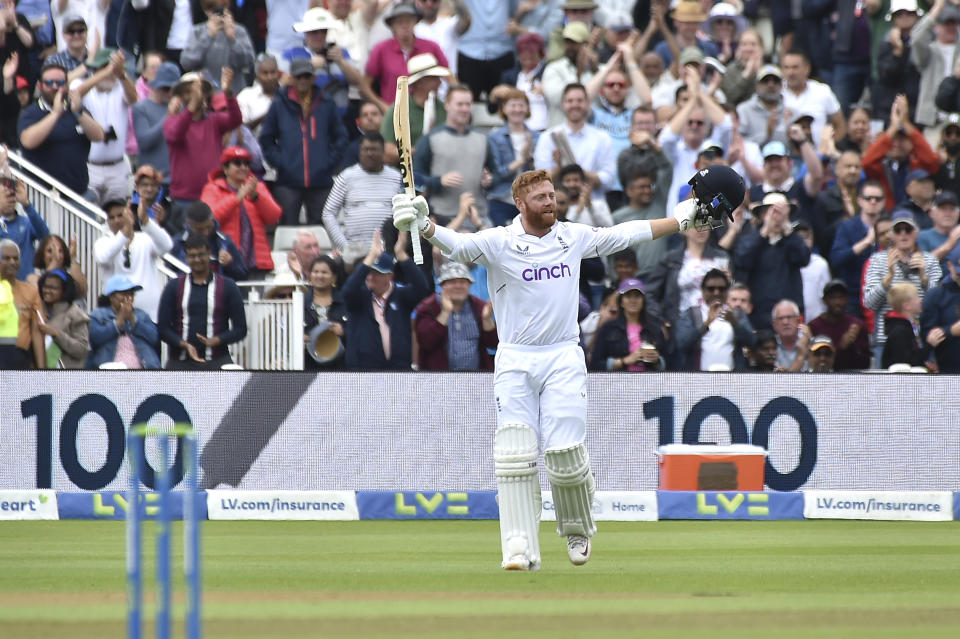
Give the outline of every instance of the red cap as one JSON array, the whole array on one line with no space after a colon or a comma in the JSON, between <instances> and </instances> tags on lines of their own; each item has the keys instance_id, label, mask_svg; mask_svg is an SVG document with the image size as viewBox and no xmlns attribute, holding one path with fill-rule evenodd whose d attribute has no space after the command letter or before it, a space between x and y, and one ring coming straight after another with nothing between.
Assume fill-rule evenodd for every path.
<instances>
[{"instance_id":1,"label":"red cap","mask_svg":"<svg viewBox=\"0 0 960 639\"><path fill-rule=\"evenodd\" d=\"M16 90L19 90L29 88L28 80L22 76L16 76Z\"/></svg>"},{"instance_id":2,"label":"red cap","mask_svg":"<svg viewBox=\"0 0 960 639\"><path fill-rule=\"evenodd\" d=\"M232 146L223 150L220 159L221 165L224 165L231 161L238 160L252 161L252 156L243 146Z\"/></svg>"}]
</instances>

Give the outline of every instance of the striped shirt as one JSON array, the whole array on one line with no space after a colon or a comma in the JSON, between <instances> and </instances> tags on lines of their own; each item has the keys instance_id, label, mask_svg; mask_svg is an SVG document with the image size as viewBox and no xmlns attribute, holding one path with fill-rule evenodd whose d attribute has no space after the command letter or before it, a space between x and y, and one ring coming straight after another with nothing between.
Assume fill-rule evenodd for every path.
<instances>
[{"instance_id":1,"label":"striped shirt","mask_svg":"<svg viewBox=\"0 0 960 639\"><path fill-rule=\"evenodd\" d=\"M380 228L384 220L392 217L392 196L404 191L400 172L395 168L386 166L378 173L368 173L358 163L347 168L336 177L323 210L323 223L334 247L341 252L350 244L369 245L374 231Z\"/></svg>"},{"instance_id":2,"label":"striped shirt","mask_svg":"<svg viewBox=\"0 0 960 639\"><path fill-rule=\"evenodd\" d=\"M875 344L880 345L886 342L884 316L892 310L887 299L888 288L883 288L883 280L889 271L888 262L888 249L876 253L871 257L865 275L863 297L865 306L876 312ZM890 285L901 283L911 283L916 287L921 301L929 288L937 286L943 276L939 261L930 253L922 251L927 288L922 285L920 273L910 268L908 264L898 261L894 269L894 274Z\"/></svg>"}]
</instances>

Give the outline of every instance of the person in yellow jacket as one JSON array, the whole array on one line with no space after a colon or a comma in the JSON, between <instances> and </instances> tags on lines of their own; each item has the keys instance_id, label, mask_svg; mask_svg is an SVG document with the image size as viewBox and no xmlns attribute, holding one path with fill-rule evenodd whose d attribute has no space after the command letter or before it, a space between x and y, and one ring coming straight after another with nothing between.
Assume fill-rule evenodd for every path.
<instances>
[{"instance_id":1,"label":"person in yellow jacket","mask_svg":"<svg viewBox=\"0 0 960 639\"><path fill-rule=\"evenodd\" d=\"M16 243L8 239L2 239L0 243L0 369L14 369L45 368L45 355L44 342L39 327L41 302L37 288L16 279L20 266L20 250Z\"/></svg>"}]
</instances>

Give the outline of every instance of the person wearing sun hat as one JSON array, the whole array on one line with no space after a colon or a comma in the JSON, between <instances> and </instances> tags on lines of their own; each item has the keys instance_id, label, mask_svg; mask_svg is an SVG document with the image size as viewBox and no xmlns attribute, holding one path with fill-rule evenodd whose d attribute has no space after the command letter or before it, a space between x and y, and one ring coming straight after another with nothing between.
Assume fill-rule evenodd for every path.
<instances>
[{"instance_id":1,"label":"person wearing sun hat","mask_svg":"<svg viewBox=\"0 0 960 639\"><path fill-rule=\"evenodd\" d=\"M474 279L466 265L449 261L441 267L437 280L441 291L420 302L415 312L414 329L418 338L420 370L448 371L457 370L493 370L493 360L488 351L497 347L498 339L491 304L471 295L469 291Z\"/></svg>"},{"instance_id":2,"label":"person wearing sun hat","mask_svg":"<svg viewBox=\"0 0 960 639\"><path fill-rule=\"evenodd\" d=\"M408 73L407 67L408 61L419 54L430 53L434 55L440 66L449 68L448 61L439 44L415 36L414 27L420 19L420 14L411 2L405 0L394 4L383 20L392 32L393 37L374 46L369 55L365 69L365 82L362 92L365 98L375 101L385 113L395 99L397 78ZM375 81L379 86L379 95L372 88Z\"/></svg>"},{"instance_id":3,"label":"person wearing sun hat","mask_svg":"<svg viewBox=\"0 0 960 639\"><path fill-rule=\"evenodd\" d=\"M200 197L209 173L219 167L223 135L242 124L242 116L235 96L231 92L227 96L227 110L223 112L213 112L208 108L214 85L210 78L199 72L190 72L183 75L175 86L169 107L170 113L163 123L163 132L170 158L170 194L177 205L185 207ZM221 76L221 84L231 84L231 72L229 67L225 67Z\"/></svg>"},{"instance_id":4,"label":"person wearing sun hat","mask_svg":"<svg viewBox=\"0 0 960 639\"><path fill-rule=\"evenodd\" d=\"M716 44L709 40L700 38L698 34L701 26L710 16L702 10L702 3L697 0L680 0L669 14L674 23L675 36L678 46L681 51L689 47L695 47L701 50L705 57L718 57L719 49ZM674 59L669 44L664 40L653 49L662 59L665 66L669 67Z\"/></svg>"},{"instance_id":5,"label":"person wearing sun hat","mask_svg":"<svg viewBox=\"0 0 960 639\"><path fill-rule=\"evenodd\" d=\"M415 148L420 138L436 126L443 124L446 120L446 112L444 102L437 97L437 92L441 84L441 79L449 77L449 70L439 62L433 53L423 53L411 57L407 63L407 73L409 80L409 91L408 110L411 144ZM395 164L398 160L397 142L393 122L395 107L391 103L382 120L380 132L385 141L385 161L389 164Z\"/></svg>"}]
</instances>

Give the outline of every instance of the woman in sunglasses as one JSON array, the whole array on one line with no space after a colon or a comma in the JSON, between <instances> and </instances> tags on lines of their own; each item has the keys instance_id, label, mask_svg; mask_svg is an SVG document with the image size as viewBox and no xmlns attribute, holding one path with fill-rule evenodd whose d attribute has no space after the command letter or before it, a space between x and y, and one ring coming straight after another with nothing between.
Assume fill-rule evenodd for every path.
<instances>
[{"instance_id":1,"label":"woman in sunglasses","mask_svg":"<svg viewBox=\"0 0 960 639\"><path fill-rule=\"evenodd\" d=\"M209 179L202 192L201 198L211 209L215 218L220 224L223 232L232 238L249 269L249 280L261 280L274 268L266 233L266 226L278 224L282 211L263 182L259 181L251 172L251 154L243 147L233 146L225 149L221 155L221 169L211 172Z\"/></svg>"}]
</instances>

